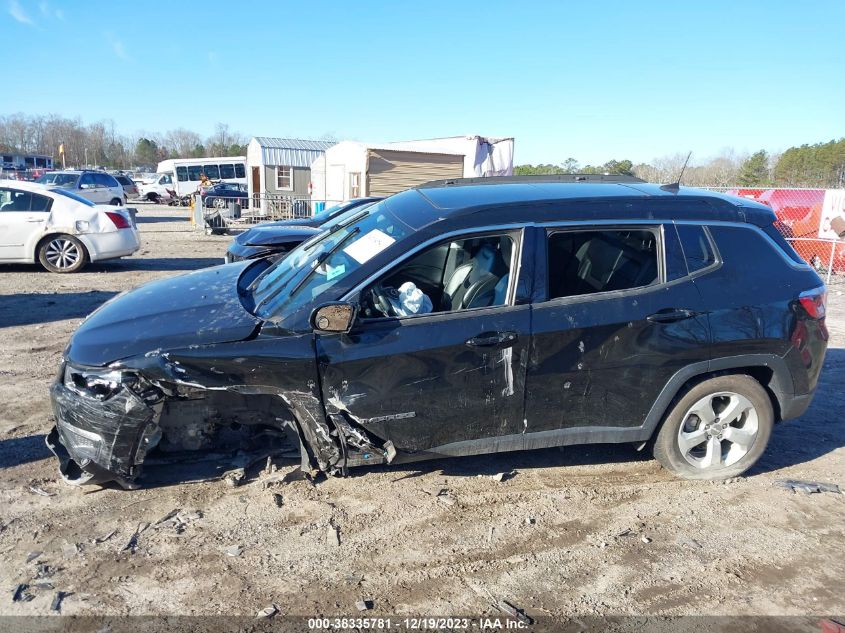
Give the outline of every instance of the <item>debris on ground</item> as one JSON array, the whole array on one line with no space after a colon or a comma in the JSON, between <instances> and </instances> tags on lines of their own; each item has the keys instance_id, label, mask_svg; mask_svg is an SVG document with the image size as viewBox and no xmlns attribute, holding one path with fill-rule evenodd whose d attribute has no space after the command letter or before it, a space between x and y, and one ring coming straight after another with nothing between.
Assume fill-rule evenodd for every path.
<instances>
[{"instance_id":1,"label":"debris on ground","mask_svg":"<svg viewBox=\"0 0 845 633\"><path fill-rule=\"evenodd\" d=\"M144 532L150 525L149 523L143 523L138 525L138 527L132 535L127 543L122 549L121 551L129 551L134 554L136 550L138 545L138 541L140 534Z\"/></svg>"},{"instance_id":2,"label":"debris on ground","mask_svg":"<svg viewBox=\"0 0 845 633\"><path fill-rule=\"evenodd\" d=\"M100 544L110 539L118 533L116 529L103 536L95 538L91 540L91 544Z\"/></svg>"},{"instance_id":3,"label":"debris on ground","mask_svg":"<svg viewBox=\"0 0 845 633\"><path fill-rule=\"evenodd\" d=\"M228 548L225 551L226 555L232 557L238 557L244 552L244 547L240 545L236 545Z\"/></svg>"},{"instance_id":4,"label":"debris on ground","mask_svg":"<svg viewBox=\"0 0 845 633\"><path fill-rule=\"evenodd\" d=\"M646 544L648 544L652 542L652 539L646 536L642 536L641 539L642 542Z\"/></svg>"},{"instance_id":5,"label":"debris on ground","mask_svg":"<svg viewBox=\"0 0 845 633\"><path fill-rule=\"evenodd\" d=\"M51 497L56 495L56 493L49 493L41 488L31 485L30 484L29 489L32 493L39 495L47 497Z\"/></svg>"},{"instance_id":6,"label":"debris on ground","mask_svg":"<svg viewBox=\"0 0 845 633\"><path fill-rule=\"evenodd\" d=\"M425 491L429 494L435 497L436 500L446 505L451 506L456 505L456 500L451 495L448 489L440 487L435 489L431 491Z\"/></svg>"},{"instance_id":7,"label":"debris on ground","mask_svg":"<svg viewBox=\"0 0 845 633\"><path fill-rule=\"evenodd\" d=\"M50 578L55 574L57 570L53 567L46 563L39 563L36 568L36 574L35 578L38 579Z\"/></svg>"},{"instance_id":8,"label":"debris on ground","mask_svg":"<svg viewBox=\"0 0 845 633\"><path fill-rule=\"evenodd\" d=\"M256 618L261 619L268 619L274 617L280 611L276 605L271 605L262 609L257 613Z\"/></svg>"},{"instance_id":9,"label":"debris on ground","mask_svg":"<svg viewBox=\"0 0 845 633\"><path fill-rule=\"evenodd\" d=\"M13 594L12 602L28 602L34 599L34 595L27 592L29 585L24 583L18 584Z\"/></svg>"},{"instance_id":10,"label":"debris on ground","mask_svg":"<svg viewBox=\"0 0 845 633\"><path fill-rule=\"evenodd\" d=\"M356 601L355 605L358 610L361 611L371 610L374 605L374 600L367 598L363 598L360 600Z\"/></svg>"},{"instance_id":11,"label":"debris on ground","mask_svg":"<svg viewBox=\"0 0 845 633\"><path fill-rule=\"evenodd\" d=\"M154 523L154 526L157 526L176 517L180 510L179 508L175 508L162 517Z\"/></svg>"},{"instance_id":12,"label":"debris on ground","mask_svg":"<svg viewBox=\"0 0 845 633\"><path fill-rule=\"evenodd\" d=\"M60 612L62 603L65 598L72 594L69 592L57 591L54 597L50 607L52 611Z\"/></svg>"},{"instance_id":13,"label":"debris on ground","mask_svg":"<svg viewBox=\"0 0 845 633\"><path fill-rule=\"evenodd\" d=\"M615 535L617 537L625 537L634 535L634 531L630 528L626 528L620 532Z\"/></svg>"},{"instance_id":14,"label":"debris on ground","mask_svg":"<svg viewBox=\"0 0 845 633\"><path fill-rule=\"evenodd\" d=\"M519 609L509 602L505 600L501 600L493 606L503 612L516 619L523 624L529 625L533 623L533 620L525 614L523 610Z\"/></svg>"},{"instance_id":15,"label":"debris on ground","mask_svg":"<svg viewBox=\"0 0 845 633\"><path fill-rule=\"evenodd\" d=\"M528 525L533 525L536 523L536 519L533 517L526 517L525 520L525 524Z\"/></svg>"},{"instance_id":16,"label":"debris on ground","mask_svg":"<svg viewBox=\"0 0 845 633\"><path fill-rule=\"evenodd\" d=\"M341 543L340 538L340 532L339 527L335 525L330 523L327 527L327 544L335 546L340 546Z\"/></svg>"},{"instance_id":17,"label":"debris on ground","mask_svg":"<svg viewBox=\"0 0 845 633\"><path fill-rule=\"evenodd\" d=\"M36 559L44 553L41 551L31 551L33 552L29 552L26 558L25 563L29 563Z\"/></svg>"},{"instance_id":18,"label":"debris on ground","mask_svg":"<svg viewBox=\"0 0 845 633\"><path fill-rule=\"evenodd\" d=\"M695 549L701 549L702 545L695 539L683 536L678 536L676 540L680 545L689 547Z\"/></svg>"},{"instance_id":19,"label":"debris on ground","mask_svg":"<svg viewBox=\"0 0 845 633\"><path fill-rule=\"evenodd\" d=\"M274 504L278 507L282 507L283 505L284 500L283 499L283 495L279 493L273 493L272 497L273 497Z\"/></svg>"},{"instance_id":20,"label":"debris on ground","mask_svg":"<svg viewBox=\"0 0 845 633\"><path fill-rule=\"evenodd\" d=\"M797 492L802 492L806 494L820 493L825 492L843 494L838 485L824 482L796 480L792 479L780 479L773 482L774 486L779 487Z\"/></svg>"},{"instance_id":21,"label":"debris on ground","mask_svg":"<svg viewBox=\"0 0 845 633\"><path fill-rule=\"evenodd\" d=\"M245 468L238 468L225 472L222 476L222 478L229 486L234 487L240 486L243 482L245 478Z\"/></svg>"}]
</instances>

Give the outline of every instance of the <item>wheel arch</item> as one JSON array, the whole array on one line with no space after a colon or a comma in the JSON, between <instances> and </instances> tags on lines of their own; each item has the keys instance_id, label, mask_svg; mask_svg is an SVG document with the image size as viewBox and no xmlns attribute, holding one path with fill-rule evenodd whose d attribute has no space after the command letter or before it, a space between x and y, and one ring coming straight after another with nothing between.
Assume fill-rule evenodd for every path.
<instances>
[{"instance_id":1,"label":"wheel arch","mask_svg":"<svg viewBox=\"0 0 845 633\"><path fill-rule=\"evenodd\" d=\"M782 357L772 354L751 354L723 358L691 364L676 372L663 388L645 419L643 429L649 438L657 431L666 414L685 393L696 384L713 377L732 374L745 374L755 379L764 389L771 400L776 422L782 420L782 411L786 409L788 401L794 397L794 388L791 374L785 361Z\"/></svg>"},{"instance_id":2,"label":"wheel arch","mask_svg":"<svg viewBox=\"0 0 845 633\"><path fill-rule=\"evenodd\" d=\"M76 234L70 230L63 230L56 228L51 228L49 231L37 237L34 241L31 251L34 262L38 263L39 253L42 245L46 242L56 237L66 235L79 240L85 250L85 255L91 262L91 245L84 236Z\"/></svg>"}]
</instances>

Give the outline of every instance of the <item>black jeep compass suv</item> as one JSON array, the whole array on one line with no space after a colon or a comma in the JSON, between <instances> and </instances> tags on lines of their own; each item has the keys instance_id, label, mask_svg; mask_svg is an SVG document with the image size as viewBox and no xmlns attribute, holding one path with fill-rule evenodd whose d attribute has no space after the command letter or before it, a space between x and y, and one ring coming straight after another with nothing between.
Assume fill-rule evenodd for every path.
<instances>
[{"instance_id":1,"label":"black jeep compass suv","mask_svg":"<svg viewBox=\"0 0 845 633\"><path fill-rule=\"evenodd\" d=\"M813 396L827 345L824 284L775 230L772 210L757 203L702 190L647 184L632 178L487 179L434 182L374 203L299 245L281 261L248 260L152 282L110 301L90 316L73 335L52 393L57 426L48 438L68 481L116 480L132 486L147 454L158 446L205 451L235 434L287 429L300 445L304 465L337 475L359 465L589 443L644 443L650 439L660 464L683 478L720 479L743 473L762 455L776 422L802 415Z\"/></svg>"}]
</instances>

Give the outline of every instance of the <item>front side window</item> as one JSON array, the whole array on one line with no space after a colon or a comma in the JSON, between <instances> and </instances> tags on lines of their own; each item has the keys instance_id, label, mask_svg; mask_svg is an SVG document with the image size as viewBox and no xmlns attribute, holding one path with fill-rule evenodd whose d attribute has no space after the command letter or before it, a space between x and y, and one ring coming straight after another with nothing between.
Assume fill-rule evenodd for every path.
<instances>
[{"instance_id":1,"label":"front side window","mask_svg":"<svg viewBox=\"0 0 845 633\"><path fill-rule=\"evenodd\" d=\"M282 190L292 190L292 171L290 167L286 166L277 166L276 169L277 189Z\"/></svg>"},{"instance_id":2,"label":"front side window","mask_svg":"<svg viewBox=\"0 0 845 633\"><path fill-rule=\"evenodd\" d=\"M706 268L715 263L716 259L709 240L702 225L677 224L678 235L686 258L687 265L690 273Z\"/></svg>"},{"instance_id":3,"label":"front side window","mask_svg":"<svg viewBox=\"0 0 845 633\"><path fill-rule=\"evenodd\" d=\"M441 312L452 312L469 309L505 305L512 266L513 240L508 235L494 236L486 235L442 242L427 248L396 267L361 293L362 318L402 317Z\"/></svg>"},{"instance_id":4,"label":"front side window","mask_svg":"<svg viewBox=\"0 0 845 633\"><path fill-rule=\"evenodd\" d=\"M79 176L75 174L71 174L54 172L45 175L37 179L36 182L43 184L48 184L61 187L64 186L71 186L75 185Z\"/></svg>"},{"instance_id":5,"label":"front side window","mask_svg":"<svg viewBox=\"0 0 845 633\"><path fill-rule=\"evenodd\" d=\"M172 177L168 174L166 174L160 179L159 184L164 185L172 185Z\"/></svg>"},{"instance_id":6,"label":"front side window","mask_svg":"<svg viewBox=\"0 0 845 633\"><path fill-rule=\"evenodd\" d=\"M658 281L657 235L654 231L643 229L609 229L586 231L564 231L553 233L548 238L549 299L623 290L647 286Z\"/></svg>"},{"instance_id":7,"label":"front side window","mask_svg":"<svg viewBox=\"0 0 845 633\"><path fill-rule=\"evenodd\" d=\"M49 211L52 203L51 199L45 196L30 192L7 188L2 188L0 191L0 212L32 212L36 211L43 212Z\"/></svg>"}]
</instances>

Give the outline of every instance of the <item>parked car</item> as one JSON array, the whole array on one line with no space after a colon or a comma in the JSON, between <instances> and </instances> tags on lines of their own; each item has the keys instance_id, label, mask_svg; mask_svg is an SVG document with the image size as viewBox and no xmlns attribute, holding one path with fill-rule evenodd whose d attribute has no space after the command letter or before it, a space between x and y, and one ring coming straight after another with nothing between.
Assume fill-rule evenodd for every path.
<instances>
[{"instance_id":1,"label":"parked car","mask_svg":"<svg viewBox=\"0 0 845 633\"><path fill-rule=\"evenodd\" d=\"M206 208L215 208L220 209L228 207L230 202L236 201L245 209L248 205L248 194L246 185L238 183L220 182L202 190L202 194L203 203Z\"/></svg>"},{"instance_id":2,"label":"parked car","mask_svg":"<svg viewBox=\"0 0 845 633\"><path fill-rule=\"evenodd\" d=\"M241 260L283 255L301 243L319 232L319 227L329 224L346 212L383 199L378 197L353 199L328 208L310 217L260 223L235 237L228 248L224 262L229 263Z\"/></svg>"},{"instance_id":3,"label":"parked car","mask_svg":"<svg viewBox=\"0 0 845 633\"><path fill-rule=\"evenodd\" d=\"M49 172L38 178L36 182L54 188L61 188L69 191L96 204L110 204L116 206L122 206L127 200L126 195L122 186L113 176L105 172L89 170L65 170Z\"/></svg>"},{"instance_id":4,"label":"parked car","mask_svg":"<svg viewBox=\"0 0 845 633\"><path fill-rule=\"evenodd\" d=\"M47 438L68 481L116 480L134 486L145 458L158 444L173 449L207 450L242 434L278 434L287 427L300 445L304 465L341 475L354 466L588 443L653 444L654 457L671 472L688 479L724 479L743 473L764 453L775 423L802 415L812 400L827 346L824 284L773 228L774 212L757 203L712 192L604 176L575 183L504 178L504 184L446 181L399 193L350 215L272 264L252 259L156 281L117 297L89 316L72 337L51 392L57 425Z\"/></svg>"},{"instance_id":5,"label":"parked car","mask_svg":"<svg viewBox=\"0 0 845 633\"><path fill-rule=\"evenodd\" d=\"M0 263L40 263L47 270L60 273L77 272L89 262L106 260L130 255L140 248L139 236L130 213L125 209L96 205L75 193L60 187L50 189L42 185L17 181L0 180Z\"/></svg>"},{"instance_id":6,"label":"parked car","mask_svg":"<svg viewBox=\"0 0 845 633\"><path fill-rule=\"evenodd\" d=\"M149 201L155 203L164 203L168 202L175 197L174 190L173 178L171 174L161 173L163 174L156 174L150 179L142 181L139 185L139 195L140 199Z\"/></svg>"},{"instance_id":7,"label":"parked car","mask_svg":"<svg viewBox=\"0 0 845 633\"><path fill-rule=\"evenodd\" d=\"M139 189L135 182L128 176L121 174L115 174L114 178L119 182L123 189L124 193L124 197L128 202L128 199L134 199L139 197Z\"/></svg>"}]
</instances>

